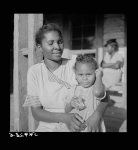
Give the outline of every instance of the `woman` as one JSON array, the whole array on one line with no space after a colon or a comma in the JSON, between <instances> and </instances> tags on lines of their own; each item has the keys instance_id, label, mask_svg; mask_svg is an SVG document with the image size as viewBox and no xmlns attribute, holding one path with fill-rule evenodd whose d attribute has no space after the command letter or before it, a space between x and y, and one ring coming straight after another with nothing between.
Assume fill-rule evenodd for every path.
<instances>
[{"instance_id":1,"label":"woman","mask_svg":"<svg viewBox=\"0 0 138 150\"><path fill-rule=\"evenodd\" d=\"M106 88L108 89L113 86L117 83L121 81L122 72L121 69L123 65L123 60L122 56L118 53L118 47L119 47L117 42L116 39L110 39L110 41L109 39L105 45L106 51L106 52L103 60L101 64L101 66L103 69L103 83L104 83Z\"/></svg>"},{"instance_id":2,"label":"woman","mask_svg":"<svg viewBox=\"0 0 138 150\"><path fill-rule=\"evenodd\" d=\"M67 91L72 85L76 84L75 77L72 67L75 62L75 56L70 60L68 60L61 58L63 51L64 46L63 45L63 41L62 34L57 25L52 23L43 26L36 34L36 45L38 49L42 52L44 56L44 60L40 63L36 64L29 68L27 76L27 97L24 106L31 106L32 114L35 119L40 122L39 123L38 127L35 132L53 132L55 128L60 122L65 123L69 130L73 132L78 131L86 125L80 122L81 118L78 114L68 113L64 113L64 105L63 98ZM89 120L90 130L96 131L103 113L107 105L108 104L102 101L93 115Z\"/></svg>"}]
</instances>

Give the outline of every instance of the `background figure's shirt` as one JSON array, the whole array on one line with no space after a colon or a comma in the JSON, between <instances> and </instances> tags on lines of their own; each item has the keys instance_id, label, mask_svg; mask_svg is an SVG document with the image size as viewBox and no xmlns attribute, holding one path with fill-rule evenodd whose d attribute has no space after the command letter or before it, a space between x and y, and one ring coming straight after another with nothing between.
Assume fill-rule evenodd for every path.
<instances>
[{"instance_id":1,"label":"background figure's shirt","mask_svg":"<svg viewBox=\"0 0 138 150\"><path fill-rule=\"evenodd\" d=\"M106 88L110 88L110 87L115 85L116 83L120 82L122 74L122 73L121 69L104 68L103 68L103 82ZM113 56L113 57L107 53L105 53L104 60L106 63L117 63L115 62L119 61L123 62L123 58L117 51Z\"/></svg>"}]
</instances>

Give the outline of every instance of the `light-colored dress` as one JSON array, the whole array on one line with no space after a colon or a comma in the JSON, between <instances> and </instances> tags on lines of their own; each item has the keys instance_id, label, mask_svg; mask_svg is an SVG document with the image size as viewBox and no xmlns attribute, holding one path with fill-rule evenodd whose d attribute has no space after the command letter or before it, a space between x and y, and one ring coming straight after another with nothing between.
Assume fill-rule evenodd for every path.
<instances>
[{"instance_id":1,"label":"light-colored dress","mask_svg":"<svg viewBox=\"0 0 138 150\"><path fill-rule=\"evenodd\" d=\"M91 116L96 109L99 103L100 103L100 99L96 98L93 94L93 86L89 87L90 88L86 88L76 85L74 86L73 86L69 89L67 94L64 99L65 105L70 102L73 97L79 97L85 100L85 104L86 108L85 109L80 111L76 109L74 109L69 113L75 113L79 114L83 119L81 120L85 121ZM67 130L65 126L63 125L62 127L62 123L58 126L57 131L57 132L64 131L64 132L66 131L67 133ZM100 132L105 132L105 128L104 123L105 122L101 121ZM81 132L88 132L87 127Z\"/></svg>"},{"instance_id":2,"label":"light-colored dress","mask_svg":"<svg viewBox=\"0 0 138 150\"><path fill-rule=\"evenodd\" d=\"M104 68L103 71L103 82L106 88L109 88L113 86L117 83L120 82L122 74L122 73L121 69L120 69ZM115 62L119 61L123 62L123 58L117 51L112 57L107 53L105 53L104 60L106 63L117 63Z\"/></svg>"},{"instance_id":3,"label":"light-colored dress","mask_svg":"<svg viewBox=\"0 0 138 150\"><path fill-rule=\"evenodd\" d=\"M39 106L43 106L44 109L48 111L55 112L64 112L64 104L63 99L65 96L67 91L71 86L76 84L75 75L72 68L75 62L76 58L76 56L73 56L71 60L64 60L62 61L62 65L60 65L60 67L53 72L50 72L46 67L43 60L41 63L39 63L34 65L29 68L27 76L27 96L25 102L23 106L34 106L32 105ZM53 132L58 123L48 123L40 121L37 130L36 128L36 132Z\"/></svg>"},{"instance_id":4,"label":"light-colored dress","mask_svg":"<svg viewBox=\"0 0 138 150\"><path fill-rule=\"evenodd\" d=\"M27 74L27 96L25 101L24 106L34 106L32 105L39 106L43 106L44 109L51 112L65 112L64 100L67 95L69 88L70 90L72 85L73 86L77 84L77 82L75 79L75 74L73 70L73 67L77 56L73 56L72 59L68 60L63 60L62 63L59 68L54 71L55 72L50 72L46 67L46 66L43 61L30 67ZM56 132L57 127L59 127L59 125L63 125L63 123L48 123L40 121L38 126L35 132ZM63 132L69 132L65 124L64 125L65 129L63 129ZM61 129L60 132L62 132Z\"/></svg>"}]
</instances>

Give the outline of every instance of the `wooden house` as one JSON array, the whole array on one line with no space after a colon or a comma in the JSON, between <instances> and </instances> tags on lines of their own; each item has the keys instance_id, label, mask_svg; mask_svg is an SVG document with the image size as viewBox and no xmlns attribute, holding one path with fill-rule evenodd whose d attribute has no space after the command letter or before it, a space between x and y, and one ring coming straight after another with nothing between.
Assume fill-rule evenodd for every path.
<instances>
[{"instance_id":1,"label":"wooden house","mask_svg":"<svg viewBox=\"0 0 138 150\"><path fill-rule=\"evenodd\" d=\"M12 110L13 120L10 121L13 122L13 131L28 131L33 132L38 124L33 118L31 113L30 108L25 108L22 106L25 100L27 83L27 74L28 68L34 64L39 62L42 58L41 53L35 48L34 37L36 31L44 24L50 22L54 22L60 25L63 33L64 41L64 50L63 57L68 57L68 53L76 54L81 53L92 53L98 62L99 64L103 57L103 46L106 41L111 38L116 38L119 44L119 52L123 55L124 59L123 76L121 83L114 87L113 92L117 92L118 95L111 95L112 98L116 103L115 107L123 109L123 112L118 110L112 109L108 109L104 119L107 121L107 125L110 126L108 122L109 117L115 118L115 114L117 114L116 120L119 119L122 121L119 117L123 114L123 121L126 116L126 89L127 91L126 84L127 52L127 33L126 16L123 14L66 14L68 13L62 14L47 14L14 14L14 20L13 49L13 56L14 60L13 65L13 106ZM112 120L111 127L114 123ZM121 97L119 94L121 92ZM113 115L108 115L113 113Z\"/></svg>"}]
</instances>

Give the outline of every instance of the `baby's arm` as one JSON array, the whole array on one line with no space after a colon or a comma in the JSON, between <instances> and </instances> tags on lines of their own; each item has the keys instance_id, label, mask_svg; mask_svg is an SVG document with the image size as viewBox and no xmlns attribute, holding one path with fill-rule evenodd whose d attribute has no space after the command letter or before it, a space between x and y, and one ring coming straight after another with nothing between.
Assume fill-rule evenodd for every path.
<instances>
[{"instance_id":1,"label":"baby's arm","mask_svg":"<svg viewBox=\"0 0 138 150\"><path fill-rule=\"evenodd\" d=\"M103 98L105 95L105 87L102 81L102 78L103 74L102 70L99 69L96 73L96 80L94 84L94 86L93 93L95 97L99 98Z\"/></svg>"}]
</instances>

